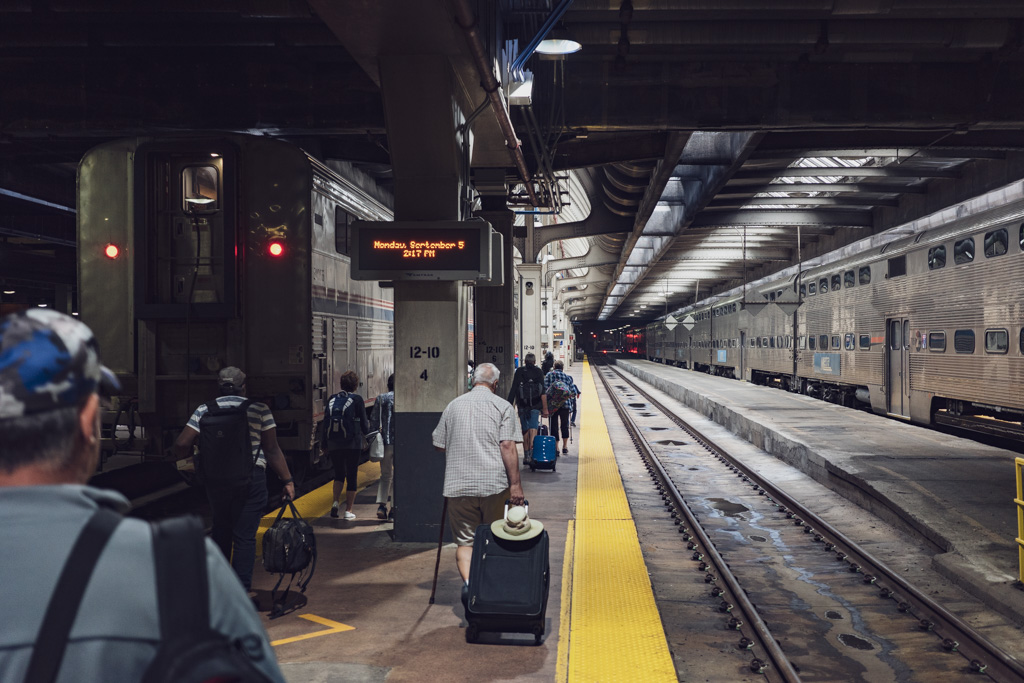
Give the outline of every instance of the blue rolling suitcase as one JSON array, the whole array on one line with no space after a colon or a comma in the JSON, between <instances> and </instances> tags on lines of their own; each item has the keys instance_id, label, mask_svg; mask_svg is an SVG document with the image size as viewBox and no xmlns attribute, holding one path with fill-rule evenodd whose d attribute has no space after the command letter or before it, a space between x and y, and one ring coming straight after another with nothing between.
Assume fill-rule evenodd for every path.
<instances>
[{"instance_id":1,"label":"blue rolling suitcase","mask_svg":"<svg viewBox=\"0 0 1024 683\"><path fill-rule=\"evenodd\" d=\"M557 454L556 441L555 437L548 435L547 425L541 425L539 431L538 435L534 437L532 455L532 460L530 464L531 471L538 469L549 469L555 472L556 466Z\"/></svg>"}]
</instances>

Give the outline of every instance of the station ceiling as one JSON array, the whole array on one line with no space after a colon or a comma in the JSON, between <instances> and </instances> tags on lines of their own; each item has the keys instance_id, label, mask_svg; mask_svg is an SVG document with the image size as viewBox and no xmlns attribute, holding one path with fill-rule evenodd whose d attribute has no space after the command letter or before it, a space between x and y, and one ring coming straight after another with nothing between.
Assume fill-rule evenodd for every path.
<instances>
[{"instance_id":1,"label":"station ceiling","mask_svg":"<svg viewBox=\"0 0 1024 683\"><path fill-rule=\"evenodd\" d=\"M510 107L531 175L577 192L580 186L601 216L574 231L540 226L534 247L548 238L573 234L560 286L570 314L580 320L641 321L1024 177L1024 5L1017 0L574 0L561 17L583 50L562 60L527 61L535 86L531 105ZM44 296L53 284L74 284L74 166L87 149L110 138L198 129L244 132L288 138L322 159L349 159L388 183L391 165L377 60L385 54L445 53L471 107L484 100L464 34L454 19L463 0L171 0L149 5L128 0L10 0L0 4L0 281L30 297ZM500 55L508 39L524 49L560 0L505 0L468 2L496 65L496 75L507 85ZM482 112L473 166L508 166L512 204L522 211L525 195L489 112ZM566 187L565 173L576 172L577 190Z\"/></svg>"}]
</instances>

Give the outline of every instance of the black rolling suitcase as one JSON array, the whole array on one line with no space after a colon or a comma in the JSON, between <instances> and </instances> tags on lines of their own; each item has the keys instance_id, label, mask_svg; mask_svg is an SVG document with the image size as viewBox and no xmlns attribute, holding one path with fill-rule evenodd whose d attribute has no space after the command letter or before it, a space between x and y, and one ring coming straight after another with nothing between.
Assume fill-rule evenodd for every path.
<instances>
[{"instance_id":1,"label":"black rolling suitcase","mask_svg":"<svg viewBox=\"0 0 1024 683\"><path fill-rule=\"evenodd\" d=\"M474 542L466 608L467 627L466 641L476 642L481 631L498 632L533 633L536 644L540 644L545 630L545 618L550 581L549 560L549 538L546 530L528 541L510 541L494 536L489 525L481 525L477 528Z\"/></svg>"}]
</instances>

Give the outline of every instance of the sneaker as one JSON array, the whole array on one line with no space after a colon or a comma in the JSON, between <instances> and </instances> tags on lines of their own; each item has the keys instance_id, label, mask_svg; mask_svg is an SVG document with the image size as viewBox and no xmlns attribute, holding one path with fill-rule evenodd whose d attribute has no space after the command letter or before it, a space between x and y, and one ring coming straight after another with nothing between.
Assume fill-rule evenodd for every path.
<instances>
[{"instance_id":1,"label":"sneaker","mask_svg":"<svg viewBox=\"0 0 1024 683\"><path fill-rule=\"evenodd\" d=\"M356 515L350 511L346 511L344 514L344 519L348 520L352 520L356 519Z\"/></svg>"},{"instance_id":2,"label":"sneaker","mask_svg":"<svg viewBox=\"0 0 1024 683\"><path fill-rule=\"evenodd\" d=\"M567 448L563 448L562 450L562 454L568 454L568 450Z\"/></svg>"},{"instance_id":3,"label":"sneaker","mask_svg":"<svg viewBox=\"0 0 1024 683\"><path fill-rule=\"evenodd\" d=\"M379 504L376 515L378 519L382 520L386 520L388 516L387 507L383 504Z\"/></svg>"},{"instance_id":4,"label":"sneaker","mask_svg":"<svg viewBox=\"0 0 1024 683\"><path fill-rule=\"evenodd\" d=\"M336 504L332 506L332 508L329 515L333 518L338 518L339 516L339 506Z\"/></svg>"},{"instance_id":5,"label":"sneaker","mask_svg":"<svg viewBox=\"0 0 1024 683\"><path fill-rule=\"evenodd\" d=\"M391 507L388 513L388 520L393 522L395 518L395 508Z\"/></svg>"},{"instance_id":6,"label":"sneaker","mask_svg":"<svg viewBox=\"0 0 1024 683\"><path fill-rule=\"evenodd\" d=\"M576 423L575 422L571 422L570 425L571 426L575 427L576 425Z\"/></svg>"}]
</instances>

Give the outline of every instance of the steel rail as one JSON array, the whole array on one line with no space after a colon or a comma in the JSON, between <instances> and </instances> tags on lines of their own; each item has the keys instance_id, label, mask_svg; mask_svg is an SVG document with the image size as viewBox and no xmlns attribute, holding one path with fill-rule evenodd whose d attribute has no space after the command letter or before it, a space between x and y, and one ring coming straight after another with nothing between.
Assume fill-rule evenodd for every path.
<instances>
[{"instance_id":1,"label":"steel rail","mask_svg":"<svg viewBox=\"0 0 1024 683\"><path fill-rule=\"evenodd\" d=\"M777 678L768 672L777 672L779 680L789 683L800 683L800 677L739 583L686 503L684 498L677 488L642 434L635 422L611 387L604 373L598 372L606 391L647 465L653 477L660 481L658 488L672 500L672 505L686 517L689 531L697 538L699 545L691 543L690 548L697 555L703 549L725 584L732 600L739 608L760 643L771 666L766 668L763 660L756 658L750 664L751 672L764 674L769 679ZM713 575L708 574L710 583L716 583ZM734 628L741 633L742 624L738 624ZM686 533L688 528L681 528L679 533Z\"/></svg>"},{"instance_id":2,"label":"steel rail","mask_svg":"<svg viewBox=\"0 0 1024 683\"><path fill-rule=\"evenodd\" d=\"M1024 666L988 640L963 621L927 596L840 531L770 482L748 468L703 433L661 403L615 367L612 372L672 421L685 430L722 460L766 492L770 502L775 502L780 511L793 518L796 525L814 524L807 533L829 536L847 552L836 550L838 558L845 561L851 554L860 559L860 563L849 561L852 571L864 573L864 565L870 565L873 572L894 586L907 597L900 599L893 590L879 586L883 597L895 600L901 612L908 612L918 617L921 628L939 633L945 631L943 645L948 651L957 652L967 659L973 671L986 674L993 680L1003 683L1024 682ZM951 635L955 635L961 640L953 640Z\"/></svg>"}]
</instances>

